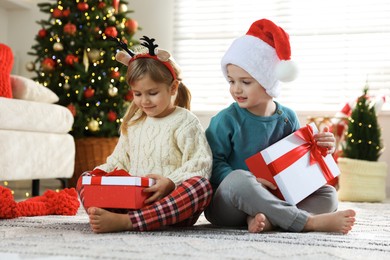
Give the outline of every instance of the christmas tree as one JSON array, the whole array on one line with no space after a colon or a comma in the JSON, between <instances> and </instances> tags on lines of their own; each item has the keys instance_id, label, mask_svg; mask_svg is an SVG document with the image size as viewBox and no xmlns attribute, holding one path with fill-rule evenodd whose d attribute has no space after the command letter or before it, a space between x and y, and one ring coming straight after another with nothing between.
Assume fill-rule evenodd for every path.
<instances>
[{"instance_id":1,"label":"christmas tree","mask_svg":"<svg viewBox=\"0 0 390 260\"><path fill-rule=\"evenodd\" d=\"M343 157L354 159L370 161L377 161L381 154L383 147L381 141L381 131L378 125L376 112L375 109L375 105L372 105L367 94L368 86L366 86L363 91L363 95L359 97L355 106L349 119L347 136L346 137L346 141L343 147Z\"/></svg>"},{"instance_id":2,"label":"christmas tree","mask_svg":"<svg viewBox=\"0 0 390 260\"><path fill-rule=\"evenodd\" d=\"M130 46L136 43L132 38L138 27L137 21L129 18L128 2L117 0L56 0L51 2L38 4L41 11L48 14L48 19L37 21L42 26L35 38L36 42L29 54L35 56L35 60L28 65L28 69L36 73L35 80L54 91L59 97L59 104L68 107L75 119L71 133L75 138L88 136L107 137L118 136L119 125L124 112L132 99L132 94L125 80L126 67L119 64L115 59L117 48L116 44L107 38L116 37Z\"/></svg>"}]
</instances>

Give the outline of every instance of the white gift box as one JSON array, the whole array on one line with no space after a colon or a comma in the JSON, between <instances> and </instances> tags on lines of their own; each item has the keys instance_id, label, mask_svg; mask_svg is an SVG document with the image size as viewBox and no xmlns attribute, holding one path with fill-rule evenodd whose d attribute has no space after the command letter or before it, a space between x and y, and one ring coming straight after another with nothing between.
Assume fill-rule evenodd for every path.
<instances>
[{"instance_id":1,"label":"white gift box","mask_svg":"<svg viewBox=\"0 0 390 260\"><path fill-rule=\"evenodd\" d=\"M293 205L295 205L327 183L339 175L340 171L332 155L325 153L322 149L323 155L320 154L322 148L317 149L315 142L311 137L319 131L313 123L302 128L251 157L245 161L249 169L256 177L266 179L279 188L275 191L270 191L278 197ZM317 158L311 162L312 156Z\"/></svg>"}]
</instances>

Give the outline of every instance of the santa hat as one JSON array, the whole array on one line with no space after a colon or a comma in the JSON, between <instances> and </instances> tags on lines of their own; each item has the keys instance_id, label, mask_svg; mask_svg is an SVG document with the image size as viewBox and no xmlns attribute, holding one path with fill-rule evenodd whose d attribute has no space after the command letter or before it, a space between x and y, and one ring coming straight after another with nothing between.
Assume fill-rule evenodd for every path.
<instances>
[{"instance_id":1,"label":"santa hat","mask_svg":"<svg viewBox=\"0 0 390 260\"><path fill-rule=\"evenodd\" d=\"M291 59L291 52L288 34L280 27L275 24L271 21L266 19L261 19L252 24L247 33L234 41L223 57L221 63L223 74L227 80L227 65L232 64L238 66L247 72L263 86L268 94L273 97L278 97L280 90L279 81L286 82L294 80L299 72L296 65Z\"/></svg>"}]
</instances>

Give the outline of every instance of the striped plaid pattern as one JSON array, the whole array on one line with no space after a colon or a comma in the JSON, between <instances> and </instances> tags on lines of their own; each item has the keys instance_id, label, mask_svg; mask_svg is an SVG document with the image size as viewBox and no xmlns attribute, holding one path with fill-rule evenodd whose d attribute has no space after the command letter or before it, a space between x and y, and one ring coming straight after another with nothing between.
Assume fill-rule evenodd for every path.
<instances>
[{"instance_id":1,"label":"striped plaid pattern","mask_svg":"<svg viewBox=\"0 0 390 260\"><path fill-rule=\"evenodd\" d=\"M142 231L155 230L165 226L182 226L182 227L194 225L200 215L210 203L212 195L212 188L210 182L205 178L197 176L189 179L180 184L172 193L153 204L138 210L133 210L128 212L134 230ZM78 180L76 188L79 194L80 200L84 206L84 189L81 180L83 176L90 175L86 171ZM120 213L126 213L126 211L118 209L107 209L113 212Z\"/></svg>"},{"instance_id":2,"label":"striped plaid pattern","mask_svg":"<svg viewBox=\"0 0 390 260\"><path fill-rule=\"evenodd\" d=\"M152 205L143 208L139 210L131 211L128 213L134 230L143 231L155 230L165 226L175 225L176 226L192 226L197 220L200 215L211 201L212 193L212 189L208 180L202 177L194 177L185 181L181 184L170 194Z\"/></svg>"},{"instance_id":3,"label":"striped plaid pattern","mask_svg":"<svg viewBox=\"0 0 390 260\"><path fill-rule=\"evenodd\" d=\"M85 176L91 176L90 172L88 171L83 173L82 173L78 179L76 186L76 191L78 192L80 200L83 206L84 206L84 186L82 184L82 177ZM86 210L88 209L84 207L85 211Z\"/></svg>"}]
</instances>

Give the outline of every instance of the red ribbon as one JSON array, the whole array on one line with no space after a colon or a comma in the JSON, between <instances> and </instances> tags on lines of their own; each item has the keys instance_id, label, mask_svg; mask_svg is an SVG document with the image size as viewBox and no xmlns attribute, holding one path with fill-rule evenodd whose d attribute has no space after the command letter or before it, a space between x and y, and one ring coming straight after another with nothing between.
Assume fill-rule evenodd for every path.
<instances>
[{"instance_id":1,"label":"red ribbon","mask_svg":"<svg viewBox=\"0 0 390 260\"><path fill-rule=\"evenodd\" d=\"M123 169L117 170L117 168L116 168L112 171L108 173L98 168L97 168L90 172L91 177L92 176L131 176L131 174L124 170Z\"/></svg>"},{"instance_id":2,"label":"red ribbon","mask_svg":"<svg viewBox=\"0 0 390 260\"><path fill-rule=\"evenodd\" d=\"M327 148L318 146L314 138L312 126L308 125L304 128L302 128L295 132L294 134L307 142L301 145L286 153L280 157L269 164L268 166L274 177L276 175L291 165L308 152L310 152L310 165L318 163L326 180L329 181L333 179L334 177L329 168L325 162L324 158L327 154Z\"/></svg>"}]
</instances>

